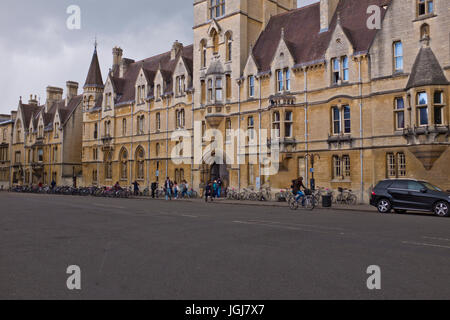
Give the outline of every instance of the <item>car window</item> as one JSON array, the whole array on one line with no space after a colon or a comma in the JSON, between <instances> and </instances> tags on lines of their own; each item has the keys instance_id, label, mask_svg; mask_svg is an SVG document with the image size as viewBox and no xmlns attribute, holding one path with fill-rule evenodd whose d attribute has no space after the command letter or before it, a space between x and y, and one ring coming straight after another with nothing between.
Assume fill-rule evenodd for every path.
<instances>
[{"instance_id":1,"label":"car window","mask_svg":"<svg viewBox=\"0 0 450 320\"><path fill-rule=\"evenodd\" d=\"M410 190L419 191L424 188L424 186L418 182L416 181L408 181L408 189Z\"/></svg>"},{"instance_id":2,"label":"car window","mask_svg":"<svg viewBox=\"0 0 450 320\"><path fill-rule=\"evenodd\" d=\"M399 189L408 189L408 181L401 180L398 180L394 181L390 187L390 188Z\"/></svg>"},{"instance_id":3,"label":"car window","mask_svg":"<svg viewBox=\"0 0 450 320\"><path fill-rule=\"evenodd\" d=\"M427 182L422 182L423 185L428 189L434 191L441 191L443 190Z\"/></svg>"}]
</instances>

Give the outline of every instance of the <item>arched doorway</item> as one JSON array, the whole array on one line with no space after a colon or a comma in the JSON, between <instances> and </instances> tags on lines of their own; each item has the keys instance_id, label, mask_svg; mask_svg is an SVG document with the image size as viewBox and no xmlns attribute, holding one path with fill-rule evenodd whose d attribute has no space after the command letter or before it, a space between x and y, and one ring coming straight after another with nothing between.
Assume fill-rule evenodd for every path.
<instances>
[{"instance_id":1,"label":"arched doorway","mask_svg":"<svg viewBox=\"0 0 450 320\"><path fill-rule=\"evenodd\" d=\"M215 163L211 165L210 170L210 181L213 181L218 179L219 177L222 181L222 190L226 191L226 187L227 189L229 185L229 173L228 168L226 164L219 164Z\"/></svg>"}]
</instances>

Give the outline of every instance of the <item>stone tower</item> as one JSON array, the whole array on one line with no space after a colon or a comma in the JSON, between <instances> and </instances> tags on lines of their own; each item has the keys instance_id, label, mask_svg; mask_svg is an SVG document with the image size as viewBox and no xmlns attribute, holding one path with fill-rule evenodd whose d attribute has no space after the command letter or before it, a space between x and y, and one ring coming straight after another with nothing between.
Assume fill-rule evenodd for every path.
<instances>
[{"instance_id":1,"label":"stone tower","mask_svg":"<svg viewBox=\"0 0 450 320\"><path fill-rule=\"evenodd\" d=\"M212 63L214 71L221 70L231 78L233 83L231 91L232 101L237 100L238 88L234 85L237 79L242 75L250 50L267 24L271 16L297 8L297 0L263 0L259 1L249 0L221 0L218 6L216 1L206 1L194 0L194 73L194 87L199 88L207 86L207 72ZM195 104L201 103L201 90L195 90ZM206 84L202 84L204 80Z\"/></svg>"},{"instance_id":2,"label":"stone tower","mask_svg":"<svg viewBox=\"0 0 450 320\"><path fill-rule=\"evenodd\" d=\"M97 46L95 43L95 47L91 62L85 83L83 89L84 89L83 96L83 109L88 110L93 108L100 97L102 96L104 88L104 83L103 83L101 71L98 59L97 50Z\"/></svg>"}]
</instances>

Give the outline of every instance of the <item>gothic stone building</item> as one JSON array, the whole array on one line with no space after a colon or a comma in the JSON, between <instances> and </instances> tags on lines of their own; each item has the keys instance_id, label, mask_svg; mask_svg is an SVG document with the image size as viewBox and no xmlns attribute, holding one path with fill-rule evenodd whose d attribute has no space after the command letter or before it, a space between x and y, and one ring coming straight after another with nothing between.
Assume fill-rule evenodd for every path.
<instances>
[{"instance_id":1,"label":"gothic stone building","mask_svg":"<svg viewBox=\"0 0 450 320\"><path fill-rule=\"evenodd\" d=\"M137 179L143 187L168 176L178 181L185 179L197 190L210 179L222 176L226 186L239 188L267 183L274 190L288 187L293 177L302 176L309 181L314 171L315 185L332 188L343 187L357 191L361 201L367 201L370 190L380 179L402 177L424 179L450 190L449 110L450 45L449 41L450 13L447 0L326 0L298 9L294 0L194 0L194 44L187 47L175 41L170 52L138 61L123 58L121 48L113 48L113 64L104 83L95 51L83 92L83 184L113 185L116 181L126 185ZM214 142L224 150L234 137L227 136L227 129L250 130L248 137L233 145L231 155L212 152L199 163L193 159L196 149L209 144L212 137L205 135L208 129L218 130L225 139ZM261 157L255 162L250 161L270 145L271 138L280 142L279 169L276 174L265 176ZM368 24L373 12L379 13L381 28L369 28ZM171 138L175 132L183 132L182 142ZM183 161L173 162L173 151ZM260 135L264 128L270 131L268 137ZM371 5L377 10L366 13ZM223 157L224 163L214 160Z\"/></svg>"},{"instance_id":2,"label":"gothic stone building","mask_svg":"<svg viewBox=\"0 0 450 320\"><path fill-rule=\"evenodd\" d=\"M82 117L82 96L78 94L78 82L67 81L67 95L63 99L63 89L55 87L47 87L47 99L44 105L39 106L36 97L30 96L29 103L23 103L21 98L12 128L10 148L11 173L9 178L12 185L21 184L45 184L50 185L53 180L59 185L73 185L74 180L81 181L81 139Z\"/></svg>"}]
</instances>

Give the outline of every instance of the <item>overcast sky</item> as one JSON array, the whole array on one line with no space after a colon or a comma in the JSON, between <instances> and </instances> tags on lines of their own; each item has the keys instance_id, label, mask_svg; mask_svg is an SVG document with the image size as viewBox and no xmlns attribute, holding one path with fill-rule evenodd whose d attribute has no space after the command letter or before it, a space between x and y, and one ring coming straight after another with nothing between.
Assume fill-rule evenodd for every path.
<instances>
[{"instance_id":1,"label":"overcast sky","mask_svg":"<svg viewBox=\"0 0 450 320\"><path fill-rule=\"evenodd\" d=\"M9 113L17 108L20 95L26 103L30 94L39 95L41 103L45 102L46 92L45 88L49 85L65 88L65 82L69 80L79 82L81 92L92 56L95 36L98 41L98 52L104 80L112 61L112 48L119 45L124 51L124 56L138 60L170 50L173 41L177 40L187 45L192 43L193 0L130 0L126 1L88 0L16 0L16 1L0 1L0 90L1 94L0 113ZM81 30L69 30L65 24L70 15L65 12L70 5L78 5L81 9ZM308 4L319 0L300 0L300 5Z\"/></svg>"}]
</instances>

